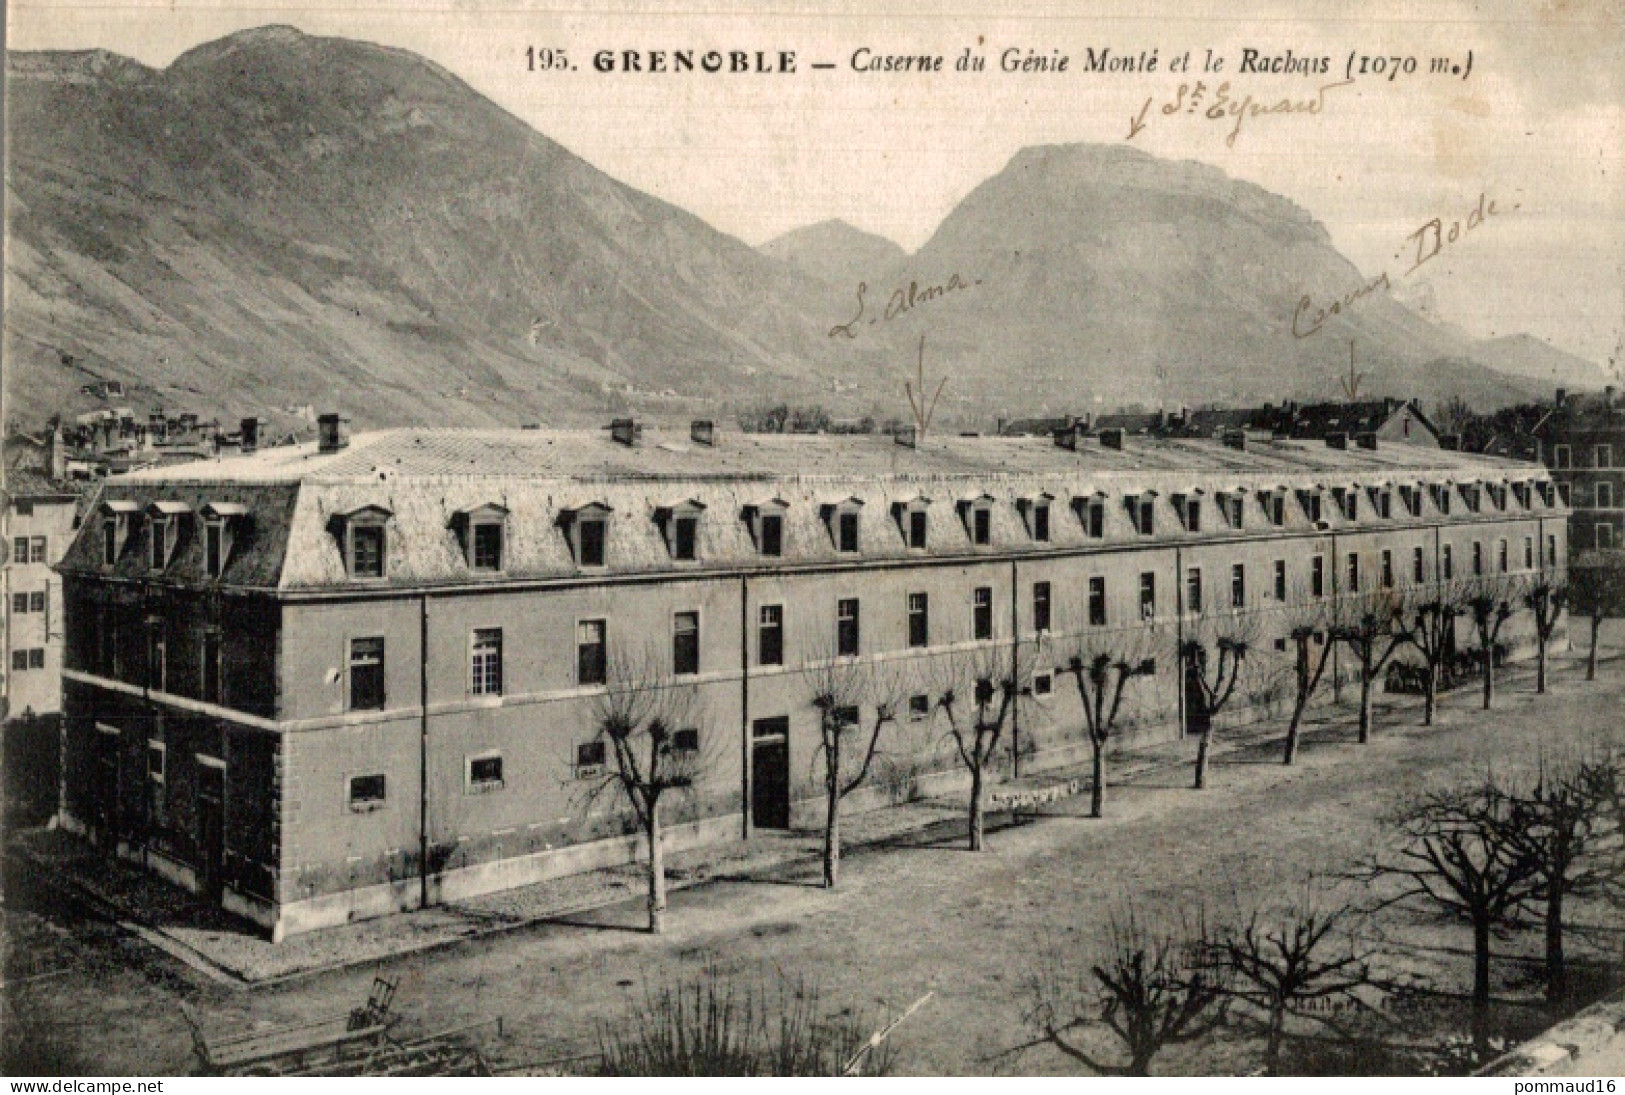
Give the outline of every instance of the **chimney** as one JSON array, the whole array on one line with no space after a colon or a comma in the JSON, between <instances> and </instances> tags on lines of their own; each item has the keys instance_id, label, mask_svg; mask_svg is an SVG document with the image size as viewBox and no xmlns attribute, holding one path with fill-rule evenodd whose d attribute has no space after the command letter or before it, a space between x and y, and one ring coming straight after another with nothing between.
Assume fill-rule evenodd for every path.
<instances>
[{"instance_id":1,"label":"chimney","mask_svg":"<svg viewBox=\"0 0 1625 1095\"><path fill-rule=\"evenodd\" d=\"M918 432L917 426L899 426L893 434L895 443L904 447L917 448Z\"/></svg>"},{"instance_id":2,"label":"chimney","mask_svg":"<svg viewBox=\"0 0 1625 1095\"><path fill-rule=\"evenodd\" d=\"M1604 389L1604 398L1603 403L1605 411L1611 412L1614 408L1615 404L1615 394L1616 388L1612 385L1607 385Z\"/></svg>"},{"instance_id":3,"label":"chimney","mask_svg":"<svg viewBox=\"0 0 1625 1095\"><path fill-rule=\"evenodd\" d=\"M351 419L350 415L341 413L326 413L318 417L318 453L333 453L345 449L349 444Z\"/></svg>"},{"instance_id":4,"label":"chimney","mask_svg":"<svg viewBox=\"0 0 1625 1095\"><path fill-rule=\"evenodd\" d=\"M1102 447L1121 451L1124 447L1124 430L1119 427L1100 429L1099 437Z\"/></svg>"},{"instance_id":5,"label":"chimney","mask_svg":"<svg viewBox=\"0 0 1625 1095\"><path fill-rule=\"evenodd\" d=\"M1227 447L1244 452L1247 448L1247 435L1244 429L1226 429L1222 435L1223 444Z\"/></svg>"},{"instance_id":6,"label":"chimney","mask_svg":"<svg viewBox=\"0 0 1625 1095\"><path fill-rule=\"evenodd\" d=\"M691 425L691 442L707 447L715 447L715 429L713 420L692 420Z\"/></svg>"},{"instance_id":7,"label":"chimney","mask_svg":"<svg viewBox=\"0 0 1625 1095\"><path fill-rule=\"evenodd\" d=\"M241 437L241 453L248 454L257 451L259 439L259 432L260 420L256 417L242 418L240 423Z\"/></svg>"},{"instance_id":8,"label":"chimney","mask_svg":"<svg viewBox=\"0 0 1625 1095\"><path fill-rule=\"evenodd\" d=\"M1344 432L1331 432L1326 435L1325 440L1327 447L1339 450L1346 450L1348 443L1348 434Z\"/></svg>"},{"instance_id":9,"label":"chimney","mask_svg":"<svg viewBox=\"0 0 1625 1095\"><path fill-rule=\"evenodd\" d=\"M61 481L66 479L66 452L64 440L60 426L55 426L49 436L47 449L48 467L48 472L52 480Z\"/></svg>"},{"instance_id":10,"label":"chimney","mask_svg":"<svg viewBox=\"0 0 1625 1095\"><path fill-rule=\"evenodd\" d=\"M1562 387L1558 387L1555 392L1555 406L1560 409L1565 405L1567 393L1566 389Z\"/></svg>"},{"instance_id":11,"label":"chimney","mask_svg":"<svg viewBox=\"0 0 1625 1095\"><path fill-rule=\"evenodd\" d=\"M1077 451L1080 432L1075 425L1069 424L1054 432L1053 440L1055 444L1070 451Z\"/></svg>"},{"instance_id":12,"label":"chimney","mask_svg":"<svg viewBox=\"0 0 1625 1095\"><path fill-rule=\"evenodd\" d=\"M1005 417L1001 416L996 419L996 432L995 436L1004 436L1009 421Z\"/></svg>"},{"instance_id":13,"label":"chimney","mask_svg":"<svg viewBox=\"0 0 1625 1095\"><path fill-rule=\"evenodd\" d=\"M1375 451L1378 447L1378 440L1377 435L1373 432L1364 432L1357 435L1355 439L1358 447L1362 449Z\"/></svg>"},{"instance_id":14,"label":"chimney","mask_svg":"<svg viewBox=\"0 0 1625 1095\"><path fill-rule=\"evenodd\" d=\"M638 430L636 420L629 418L613 419L610 427L612 440L619 444L630 446L636 445Z\"/></svg>"}]
</instances>

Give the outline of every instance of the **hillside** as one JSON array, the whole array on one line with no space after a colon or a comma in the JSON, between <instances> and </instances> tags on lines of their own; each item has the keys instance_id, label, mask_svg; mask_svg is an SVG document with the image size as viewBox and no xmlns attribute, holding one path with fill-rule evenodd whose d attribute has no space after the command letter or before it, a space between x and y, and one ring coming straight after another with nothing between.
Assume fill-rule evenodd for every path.
<instances>
[{"instance_id":1,"label":"hillside","mask_svg":"<svg viewBox=\"0 0 1625 1095\"><path fill-rule=\"evenodd\" d=\"M268 26L197 47L160 72L106 52L10 55L6 369L11 417L26 423L84 404L78 387L98 378L123 380L134 402L233 417L308 404L351 409L360 425L594 421L615 410L676 417L780 400L823 403L836 413L907 417L900 389L925 335L927 372L950 377L938 421L985 427L996 414L1111 408L1115 404L1338 397L1353 340L1366 395L1464 396L1486 406L1546 393L1564 355L1531 339L1501 340L1490 371L1459 333L1424 320L1381 292L1364 298L1307 339L1292 336L1292 313L1303 294L1327 304L1365 281L1304 209L1206 166L1165 161L1119 146L1028 148L970 194L915 256L839 221L813 225L756 250L679 209L616 182L427 61L401 51ZM855 319L857 281L871 287L849 338L830 329Z\"/></svg>"}]
</instances>

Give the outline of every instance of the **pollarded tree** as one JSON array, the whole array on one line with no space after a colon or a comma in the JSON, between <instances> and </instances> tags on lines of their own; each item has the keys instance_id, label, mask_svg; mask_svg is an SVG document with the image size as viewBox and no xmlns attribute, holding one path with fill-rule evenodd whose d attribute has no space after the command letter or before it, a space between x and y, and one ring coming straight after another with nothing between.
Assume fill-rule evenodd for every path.
<instances>
[{"instance_id":1,"label":"pollarded tree","mask_svg":"<svg viewBox=\"0 0 1625 1095\"><path fill-rule=\"evenodd\" d=\"M1586 552L1570 564L1571 601L1574 612L1585 616L1590 622L1590 642L1586 668L1586 681L1595 680L1602 620L1625 615L1625 551L1615 550Z\"/></svg>"},{"instance_id":2,"label":"pollarded tree","mask_svg":"<svg viewBox=\"0 0 1625 1095\"><path fill-rule=\"evenodd\" d=\"M1351 652L1360 671L1360 700L1358 722L1358 741L1362 744L1369 742L1372 722L1372 687L1404 640L1401 632L1405 609L1405 597L1402 591L1393 587L1379 587L1345 602L1334 628L1334 638Z\"/></svg>"},{"instance_id":3,"label":"pollarded tree","mask_svg":"<svg viewBox=\"0 0 1625 1095\"><path fill-rule=\"evenodd\" d=\"M1023 648L1013 651L1008 645L1000 644L939 660L935 671L938 678L938 709L945 715L948 726L947 736L971 779L969 804L968 845L971 851L983 850L984 818L983 802L986 783L1006 727L1012 722L1018 703L1031 696L1031 654Z\"/></svg>"},{"instance_id":4,"label":"pollarded tree","mask_svg":"<svg viewBox=\"0 0 1625 1095\"><path fill-rule=\"evenodd\" d=\"M1424 725L1432 725L1436 709L1440 672L1454 648L1457 621L1462 613L1466 592L1458 582L1444 581L1410 587L1404 599L1404 613L1396 624L1396 632L1403 644L1417 652L1423 661Z\"/></svg>"},{"instance_id":5,"label":"pollarded tree","mask_svg":"<svg viewBox=\"0 0 1625 1095\"><path fill-rule=\"evenodd\" d=\"M1063 670L1075 680L1092 750L1092 780L1090 817L1103 817L1106 783L1106 750L1116 726L1126 692L1135 680L1155 676L1162 637L1154 624L1149 622L1133 628L1117 630L1101 628L1085 631L1069 641Z\"/></svg>"},{"instance_id":6,"label":"pollarded tree","mask_svg":"<svg viewBox=\"0 0 1625 1095\"><path fill-rule=\"evenodd\" d=\"M1259 625L1255 613L1235 612L1198 617L1188 626L1180 649L1186 712L1186 729L1199 735L1194 780L1195 789L1205 788L1215 719L1222 713L1236 693L1237 686L1256 646Z\"/></svg>"},{"instance_id":7,"label":"pollarded tree","mask_svg":"<svg viewBox=\"0 0 1625 1095\"><path fill-rule=\"evenodd\" d=\"M1522 598L1520 582L1509 574L1476 578L1468 587L1465 598L1466 613L1472 621L1479 648L1478 654L1483 668L1482 685L1482 709L1489 710L1493 705L1495 682L1495 651L1502 628L1513 616Z\"/></svg>"},{"instance_id":8,"label":"pollarded tree","mask_svg":"<svg viewBox=\"0 0 1625 1095\"><path fill-rule=\"evenodd\" d=\"M648 856L647 904L649 932L663 933L667 901L661 810L668 793L684 793L693 787L707 767L702 712L695 689L662 673L657 652L647 650L640 653L611 652L606 664L605 690L595 698L594 719L598 740L607 745L608 759L603 777L588 790L589 801L610 793L629 802L646 840Z\"/></svg>"},{"instance_id":9,"label":"pollarded tree","mask_svg":"<svg viewBox=\"0 0 1625 1095\"><path fill-rule=\"evenodd\" d=\"M841 850L840 812L842 801L866 782L882 752L882 735L888 726L895 726L897 710L906 695L902 675L877 664L836 657L834 650L813 646L816 655L801 669L812 707L819 713L820 741L815 763L820 767L826 806L822 864L824 887L834 887L838 881Z\"/></svg>"},{"instance_id":10,"label":"pollarded tree","mask_svg":"<svg viewBox=\"0 0 1625 1095\"><path fill-rule=\"evenodd\" d=\"M1542 695L1546 692L1549 645L1568 602L1569 590L1566 574L1554 567L1548 567L1537 574L1527 583L1523 595L1524 604L1529 608L1533 622L1537 646L1537 666L1536 693Z\"/></svg>"},{"instance_id":11,"label":"pollarded tree","mask_svg":"<svg viewBox=\"0 0 1625 1095\"><path fill-rule=\"evenodd\" d=\"M1291 675L1294 687L1294 701L1284 745L1283 765L1294 764L1299 745L1301 723L1314 694L1318 688L1336 645L1332 633L1336 614L1335 601L1316 597L1302 584L1294 586L1282 616L1286 625L1293 654Z\"/></svg>"}]
</instances>

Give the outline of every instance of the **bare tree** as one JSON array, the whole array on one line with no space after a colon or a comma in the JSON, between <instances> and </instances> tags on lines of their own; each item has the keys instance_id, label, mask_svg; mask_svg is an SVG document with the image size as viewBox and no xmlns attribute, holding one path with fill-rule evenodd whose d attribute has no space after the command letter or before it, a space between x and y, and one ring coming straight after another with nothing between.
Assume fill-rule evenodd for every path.
<instances>
[{"instance_id":1,"label":"bare tree","mask_svg":"<svg viewBox=\"0 0 1625 1095\"><path fill-rule=\"evenodd\" d=\"M1480 783L1422 795L1406 804L1388 821L1403 842L1396 856L1374 859L1358 874L1368 880L1398 882L1397 893L1378 903L1379 908L1401 903L1419 905L1472 926L1474 969L1472 997L1476 1017L1482 1017L1490 999L1491 934L1516 922L1517 911L1537 885L1538 865L1533 856L1508 834L1513 802L1503 789L1488 777Z\"/></svg>"},{"instance_id":2,"label":"bare tree","mask_svg":"<svg viewBox=\"0 0 1625 1095\"><path fill-rule=\"evenodd\" d=\"M1586 669L1586 681L1595 680L1601 624L1604 619L1625 615L1625 551L1590 551L1569 566L1573 610L1586 616L1590 622L1590 643Z\"/></svg>"},{"instance_id":3,"label":"bare tree","mask_svg":"<svg viewBox=\"0 0 1625 1095\"><path fill-rule=\"evenodd\" d=\"M1372 692L1374 683L1403 642L1402 623L1405 611L1404 594L1394 587L1379 587L1357 597L1346 604L1334 629L1334 638L1350 650L1360 670L1360 701L1358 721L1358 741L1362 744L1369 743L1372 724Z\"/></svg>"},{"instance_id":4,"label":"bare tree","mask_svg":"<svg viewBox=\"0 0 1625 1095\"><path fill-rule=\"evenodd\" d=\"M1314 894L1312 881L1301 898L1277 910L1254 909L1240 926L1227 933L1219 948L1224 963L1235 975L1230 984L1230 995L1252 1004L1266 1015L1267 1039L1264 1065L1266 1074L1278 1075L1288 1016L1301 1016L1325 1022L1327 1008L1365 1006L1355 991L1372 983L1366 955L1348 932L1355 912L1349 904L1328 907Z\"/></svg>"},{"instance_id":5,"label":"bare tree","mask_svg":"<svg viewBox=\"0 0 1625 1095\"><path fill-rule=\"evenodd\" d=\"M1520 584L1516 578L1505 575L1477 578L1468 588L1465 599L1466 610L1473 623L1483 670L1482 685L1483 709L1488 710L1492 707L1495 684L1495 651L1502 628L1515 613L1515 605L1521 602Z\"/></svg>"},{"instance_id":6,"label":"bare tree","mask_svg":"<svg viewBox=\"0 0 1625 1095\"><path fill-rule=\"evenodd\" d=\"M661 671L658 655L653 649L632 653L612 651L606 663L606 688L595 700L594 720L598 739L607 744L610 755L604 776L588 790L589 801L607 794L615 794L629 802L646 839L648 858L648 931L656 935L664 931L666 892L661 808L667 792L683 792L693 787L706 767L700 706L693 686L675 683Z\"/></svg>"},{"instance_id":7,"label":"bare tree","mask_svg":"<svg viewBox=\"0 0 1625 1095\"><path fill-rule=\"evenodd\" d=\"M1436 708L1440 671L1454 647L1456 621L1461 614L1465 593L1454 581L1414 587L1405 599L1405 612L1396 625L1396 631L1404 644L1418 653L1423 661L1424 712L1423 725L1432 725Z\"/></svg>"},{"instance_id":8,"label":"bare tree","mask_svg":"<svg viewBox=\"0 0 1625 1095\"><path fill-rule=\"evenodd\" d=\"M834 649L812 646L815 655L802 670L812 707L819 713L820 743L814 762L820 766L826 805L823 853L823 883L832 889L838 881L841 847L840 815L841 801L865 783L881 753L882 734L888 725L895 725L897 710L905 695L902 675L883 666L836 657ZM866 707L870 718L866 730L862 721Z\"/></svg>"},{"instance_id":9,"label":"bare tree","mask_svg":"<svg viewBox=\"0 0 1625 1095\"><path fill-rule=\"evenodd\" d=\"M983 800L989 767L994 760L1005 729L1021 700L1031 695L1031 656L1020 648L1013 651L1003 644L985 647L966 655L954 655L938 663L937 671L940 676L938 706L948 721L948 736L958 758L971 776L968 847L973 851L983 850L984 821Z\"/></svg>"},{"instance_id":10,"label":"bare tree","mask_svg":"<svg viewBox=\"0 0 1625 1095\"><path fill-rule=\"evenodd\" d=\"M1549 645L1568 602L1569 589L1565 574L1550 566L1533 577L1524 590L1523 599L1532 616L1537 646L1537 668L1536 693L1546 693Z\"/></svg>"},{"instance_id":11,"label":"bare tree","mask_svg":"<svg viewBox=\"0 0 1625 1095\"><path fill-rule=\"evenodd\" d=\"M1187 632L1180 651L1184 684L1187 729L1195 731L1199 737L1194 779L1195 790L1205 788L1214 721L1234 696L1244 668L1256 645L1258 622L1255 615L1246 612L1199 617Z\"/></svg>"},{"instance_id":12,"label":"bare tree","mask_svg":"<svg viewBox=\"0 0 1625 1095\"><path fill-rule=\"evenodd\" d=\"M1025 1019L1035 1039L1016 1048L1016 1052L1046 1044L1099 1073L1149 1077L1153 1058L1166 1047L1200 1040L1214 1032L1225 1020L1228 968L1213 959L1216 946L1201 911L1171 927L1149 924L1132 906L1112 916L1105 951L1085 971L1069 967L1065 953L1053 950L1044 956L1031 981L1032 1004ZM1099 1062L1078 1042L1077 1033L1099 1022L1121 1039L1130 1059L1117 1067Z\"/></svg>"},{"instance_id":13,"label":"bare tree","mask_svg":"<svg viewBox=\"0 0 1625 1095\"><path fill-rule=\"evenodd\" d=\"M1157 666L1156 657L1161 645L1161 637L1152 623L1134 629L1085 631L1070 642L1064 669L1075 681L1092 750L1092 781L1090 817L1103 817L1106 782L1106 750L1116 725L1126 691L1135 679L1154 677Z\"/></svg>"},{"instance_id":14,"label":"bare tree","mask_svg":"<svg viewBox=\"0 0 1625 1095\"><path fill-rule=\"evenodd\" d=\"M1528 856L1535 864L1535 886L1530 897L1543 908L1548 999L1555 1001L1567 996L1568 986L1564 946L1564 909L1567 896L1601 891L1611 880L1619 865L1611 862L1612 856L1594 855L1611 836L1608 813L1613 767L1607 759L1552 765L1543 758L1533 784L1511 791L1511 811L1505 819L1505 840Z\"/></svg>"},{"instance_id":15,"label":"bare tree","mask_svg":"<svg viewBox=\"0 0 1625 1095\"><path fill-rule=\"evenodd\" d=\"M1333 635L1334 602L1312 596L1305 586L1294 587L1284 615L1293 652L1292 680L1294 687L1294 701L1284 745L1283 764L1293 765L1298 749L1302 719L1320 683L1335 646ZM1314 649L1318 642L1318 655Z\"/></svg>"}]
</instances>

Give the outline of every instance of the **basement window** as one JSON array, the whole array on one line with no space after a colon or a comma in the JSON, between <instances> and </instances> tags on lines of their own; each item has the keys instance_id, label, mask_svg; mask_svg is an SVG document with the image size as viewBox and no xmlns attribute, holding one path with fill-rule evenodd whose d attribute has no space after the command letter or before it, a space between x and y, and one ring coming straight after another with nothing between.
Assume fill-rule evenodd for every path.
<instances>
[{"instance_id":1,"label":"basement window","mask_svg":"<svg viewBox=\"0 0 1625 1095\"><path fill-rule=\"evenodd\" d=\"M471 794L487 793L503 789L504 784L503 757L497 751L466 757L465 762L465 792Z\"/></svg>"},{"instance_id":2,"label":"basement window","mask_svg":"<svg viewBox=\"0 0 1625 1095\"><path fill-rule=\"evenodd\" d=\"M578 744L574 768L575 779L588 779L600 777L604 774L606 759L606 745L601 739Z\"/></svg>"},{"instance_id":3,"label":"basement window","mask_svg":"<svg viewBox=\"0 0 1625 1095\"><path fill-rule=\"evenodd\" d=\"M382 809L386 802L386 778L383 772L349 776L347 780L347 806L351 812L369 812Z\"/></svg>"}]
</instances>

